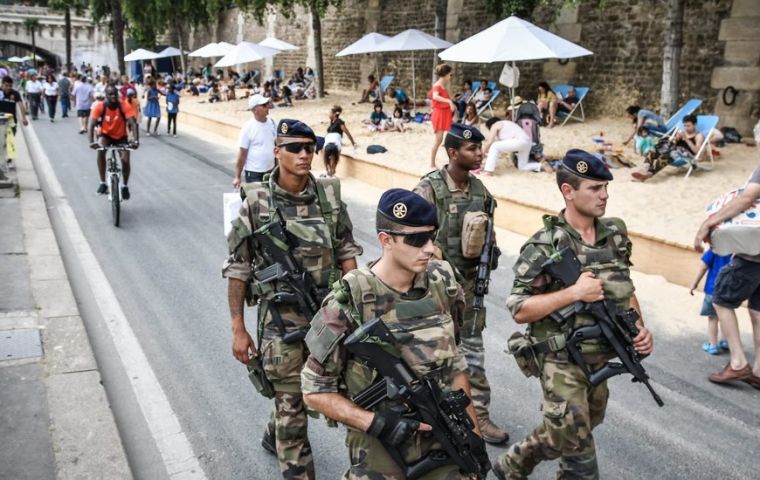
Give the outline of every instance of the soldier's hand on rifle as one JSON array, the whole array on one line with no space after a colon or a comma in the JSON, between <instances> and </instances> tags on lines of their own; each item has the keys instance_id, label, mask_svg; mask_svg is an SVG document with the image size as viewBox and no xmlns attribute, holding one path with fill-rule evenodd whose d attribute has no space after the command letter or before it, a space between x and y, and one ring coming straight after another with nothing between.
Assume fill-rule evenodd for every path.
<instances>
[{"instance_id":1,"label":"soldier's hand on rifle","mask_svg":"<svg viewBox=\"0 0 760 480\"><path fill-rule=\"evenodd\" d=\"M413 419L403 417L399 413L391 411L381 411L375 413L367 433L380 439L393 446L396 446L402 443L410 437L417 431L431 431L431 426Z\"/></svg>"},{"instance_id":2,"label":"soldier's hand on rifle","mask_svg":"<svg viewBox=\"0 0 760 480\"><path fill-rule=\"evenodd\" d=\"M249 356L257 356L256 348L252 338L247 331L244 330L239 332L233 332L233 343L232 347L233 355L238 361L244 364L249 364Z\"/></svg>"},{"instance_id":3,"label":"soldier's hand on rifle","mask_svg":"<svg viewBox=\"0 0 760 480\"><path fill-rule=\"evenodd\" d=\"M579 301L589 303L604 300L604 293L601 279L596 278L595 274L591 272L583 272L573 286L575 297Z\"/></svg>"},{"instance_id":4,"label":"soldier's hand on rifle","mask_svg":"<svg viewBox=\"0 0 760 480\"><path fill-rule=\"evenodd\" d=\"M639 328L639 332L637 336L633 339L633 343L634 347L640 354L645 355L650 354L653 350L653 339L651 333L647 328L642 325L643 324L638 323L637 326Z\"/></svg>"}]
</instances>

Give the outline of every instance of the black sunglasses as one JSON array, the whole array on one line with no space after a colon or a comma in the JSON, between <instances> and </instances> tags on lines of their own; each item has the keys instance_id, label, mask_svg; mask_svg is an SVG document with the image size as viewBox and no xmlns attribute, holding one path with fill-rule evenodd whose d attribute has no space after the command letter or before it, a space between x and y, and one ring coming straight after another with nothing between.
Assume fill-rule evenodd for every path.
<instances>
[{"instance_id":1,"label":"black sunglasses","mask_svg":"<svg viewBox=\"0 0 760 480\"><path fill-rule=\"evenodd\" d=\"M316 146L314 142L293 142L280 145L280 148L282 148L289 153L293 154L297 154L304 150L308 153L314 153Z\"/></svg>"},{"instance_id":2,"label":"black sunglasses","mask_svg":"<svg viewBox=\"0 0 760 480\"><path fill-rule=\"evenodd\" d=\"M435 241L437 231L433 230L421 232L400 232L388 230L380 230L390 235L403 237L404 243L413 247L420 248L426 245L430 241Z\"/></svg>"}]
</instances>

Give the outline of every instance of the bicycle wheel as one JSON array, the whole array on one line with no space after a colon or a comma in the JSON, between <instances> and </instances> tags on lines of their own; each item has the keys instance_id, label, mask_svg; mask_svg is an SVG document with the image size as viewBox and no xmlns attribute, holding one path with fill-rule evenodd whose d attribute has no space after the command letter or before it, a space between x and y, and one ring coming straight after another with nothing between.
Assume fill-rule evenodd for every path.
<instances>
[{"instance_id":1,"label":"bicycle wheel","mask_svg":"<svg viewBox=\"0 0 760 480\"><path fill-rule=\"evenodd\" d=\"M120 220L120 200L119 177L117 174L112 174L110 178L110 184L111 202L113 221L114 226L118 227Z\"/></svg>"}]
</instances>

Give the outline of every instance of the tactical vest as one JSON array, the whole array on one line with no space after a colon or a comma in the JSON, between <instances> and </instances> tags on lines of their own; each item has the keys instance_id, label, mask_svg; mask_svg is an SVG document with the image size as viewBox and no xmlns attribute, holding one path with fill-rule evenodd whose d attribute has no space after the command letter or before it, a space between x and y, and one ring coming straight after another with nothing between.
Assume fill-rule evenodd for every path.
<instances>
[{"instance_id":1,"label":"tactical vest","mask_svg":"<svg viewBox=\"0 0 760 480\"><path fill-rule=\"evenodd\" d=\"M251 197L250 202L259 204L255 211L254 227L261 230L273 221L279 221L276 211L277 206L283 215L286 225L286 229L298 239L298 246L292 253L299 260L302 268L311 275L316 287L326 289L341 276L337 267L335 250L339 242L337 238L337 225L341 207L339 179L333 178L322 178L317 181L310 173L310 180L316 187L316 194L320 212L319 216L304 216L302 209L305 205L274 204L275 195L274 190L275 181L272 175L265 177L264 181L242 184L241 196L245 202L246 197ZM282 290L288 290L288 285L280 281L263 283L253 278L249 285L253 298L269 299L273 293ZM263 270L270 265L257 254L250 257L255 260L254 272Z\"/></svg>"},{"instance_id":2,"label":"tactical vest","mask_svg":"<svg viewBox=\"0 0 760 480\"><path fill-rule=\"evenodd\" d=\"M351 316L355 326L379 316L396 338L402 357L419 376L429 375L437 380L442 389L449 391L454 358L459 354L455 336L455 324L450 312L450 306L457 294L458 287L451 266L446 262L431 261L427 269L428 289L423 297L415 300L401 300L399 294L377 279L366 266L350 272L344 276L338 288L345 291L351 304ZM349 357L345 375L347 396L353 396L372 384L378 373L366 365L359 359Z\"/></svg>"},{"instance_id":3,"label":"tactical vest","mask_svg":"<svg viewBox=\"0 0 760 480\"><path fill-rule=\"evenodd\" d=\"M590 246L576 239L556 223L559 217L544 215L545 228L527 242L533 243L543 250L558 251L565 247L570 247L579 259L583 272L591 271L602 281L605 297L614 301L622 308L628 308L634 291L628 260L628 239L625 224L619 218L601 218L597 220L613 232L602 246ZM555 315L530 324L528 328L528 334L540 340L562 333L567 334L566 325L558 322ZM583 353L597 353L610 351L610 346L602 339L592 339L581 343ZM562 310L565 316L575 315L574 323L575 327L596 324L595 320L588 314L573 314L572 305ZM555 291L565 287L554 281L548 291Z\"/></svg>"},{"instance_id":4,"label":"tactical vest","mask_svg":"<svg viewBox=\"0 0 760 480\"><path fill-rule=\"evenodd\" d=\"M447 183L440 170L436 170L427 174L422 178L428 180L434 191L436 208L439 227L436 242L443 251L445 259L453 264L460 272L464 273L477 267L480 258L464 258L462 254L462 234L464 215L469 211L485 211L486 200L490 196L482 182L470 174L469 180L470 184L469 195L456 198L452 196Z\"/></svg>"}]
</instances>

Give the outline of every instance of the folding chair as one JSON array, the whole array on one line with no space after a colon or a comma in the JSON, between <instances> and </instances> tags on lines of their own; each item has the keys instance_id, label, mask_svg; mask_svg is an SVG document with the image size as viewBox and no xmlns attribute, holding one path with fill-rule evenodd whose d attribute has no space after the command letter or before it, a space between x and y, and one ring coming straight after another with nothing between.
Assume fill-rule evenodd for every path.
<instances>
[{"instance_id":1,"label":"folding chair","mask_svg":"<svg viewBox=\"0 0 760 480\"><path fill-rule=\"evenodd\" d=\"M676 167L688 167L684 180L696 169L711 171L714 167L714 159L710 142L710 138L713 129L715 129L719 121L719 117L715 115L699 115L697 118L696 130L705 137L697 152L691 160L677 160L670 164ZM704 158L701 162L697 160L704 155L709 161L709 166L703 166ZM683 123L679 122L676 131L683 130Z\"/></svg>"},{"instance_id":2,"label":"folding chair","mask_svg":"<svg viewBox=\"0 0 760 480\"><path fill-rule=\"evenodd\" d=\"M387 89L390 85L394 79L394 76L387 76L383 77L379 83L379 88L381 95L384 95Z\"/></svg>"},{"instance_id":3,"label":"folding chair","mask_svg":"<svg viewBox=\"0 0 760 480\"><path fill-rule=\"evenodd\" d=\"M578 97L578 101L570 112L563 112L558 109L557 114L558 116L565 117L561 125L563 126L572 118L578 121L585 122L585 113L583 107L583 101L590 90L590 87L575 87L576 92ZM567 96L571 86L569 85L560 85L553 88L555 92L563 98ZM579 110L579 114L577 116L575 112Z\"/></svg>"},{"instance_id":4,"label":"folding chair","mask_svg":"<svg viewBox=\"0 0 760 480\"><path fill-rule=\"evenodd\" d=\"M665 129L659 129L649 126L648 127L651 133L660 137L669 136L673 136L677 130L677 128L682 121L684 117L693 113L700 107L703 101L699 99L690 99L665 122Z\"/></svg>"},{"instance_id":5,"label":"folding chair","mask_svg":"<svg viewBox=\"0 0 760 480\"><path fill-rule=\"evenodd\" d=\"M501 93L502 92L499 89L493 90L491 97L488 102L484 105L476 112L479 117L484 117L484 114L487 109L490 113L490 117L494 116L492 105L496 98L498 98Z\"/></svg>"},{"instance_id":6,"label":"folding chair","mask_svg":"<svg viewBox=\"0 0 760 480\"><path fill-rule=\"evenodd\" d=\"M493 81L489 81L488 84L488 88L489 88L493 91L497 90L498 88L497 82Z\"/></svg>"}]
</instances>

